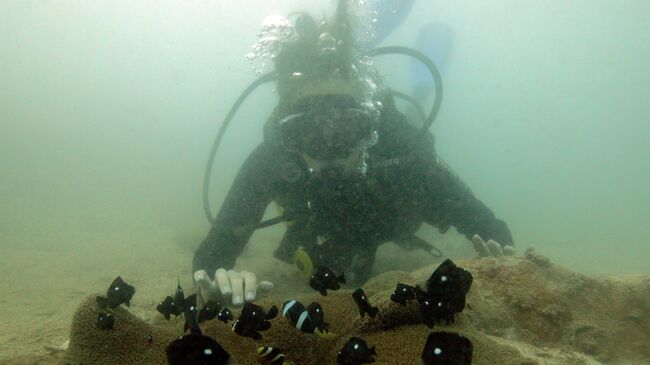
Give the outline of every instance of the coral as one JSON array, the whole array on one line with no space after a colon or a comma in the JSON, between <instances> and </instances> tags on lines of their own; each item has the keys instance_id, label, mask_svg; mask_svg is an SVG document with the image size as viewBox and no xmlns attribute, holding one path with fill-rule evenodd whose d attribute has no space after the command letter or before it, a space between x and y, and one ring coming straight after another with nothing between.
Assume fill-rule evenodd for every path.
<instances>
[{"instance_id":1,"label":"coral","mask_svg":"<svg viewBox=\"0 0 650 365\"><path fill-rule=\"evenodd\" d=\"M101 310L97 305L95 295L91 295L81 303L74 316L71 327L70 347L66 355L66 364L167 364L165 349L168 344L180 335L178 329L151 325L136 317L123 307L119 307L112 310L115 320L113 330L102 330L96 327L96 319Z\"/></svg>"},{"instance_id":2,"label":"coral","mask_svg":"<svg viewBox=\"0 0 650 365\"><path fill-rule=\"evenodd\" d=\"M536 253L534 248L533 247L529 247L524 253L524 257L529 260L540 266L547 267L549 267L551 263L549 258L540 254Z\"/></svg>"},{"instance_id":3,"label":"coral","mask_svg":"<svg viewBox=\"0 0 650 365\"><path fill-rule=\"evenodd\" d=\"M527 258L508 257L474 259L455 263L473 274L474 282L467 298L467 306L452 325L438 325L433 329L461 333L474 343L474 364L536 365L553 364L560 365L650 363L650 305L647 300L650 296L650 277L620 278L593 278L578 274L532 255ZM351 336L361 337L378 351L377 364L408 364L418 362L422 349L431 330L420 322L418 306L414 301L404 306L391 302L389 297L397 282L413 285L424 282L438 264L409 273L388 272L371 279L364 287L371 303L379 307L377 318L360 318L351 294L355 287L330 293L325 298L316 293L296 296L304 304L315 300L321 304L331 331L337 335L330 339L323 339L311 334L299 332L281 317L272 320L272 328L264 333L261 341L240 337L231 331L230 326L215 320L202 325L203 333L214 338L241 364L256 364L256 348L262 344L280 348L287 358L298 364L334 364L337 352ZM164 350L167 344L182 333L182 318L174 319L168 322L156 317L153 323L147 323L120 307L114 310L115 330L102 331L95 326L98 310L93 295L82 302L73 319L70 345L65 361L70 364L166 364ZM292 297L276 293L257 302L264 308L281 304Z\"/></svg>"}]
</instances>

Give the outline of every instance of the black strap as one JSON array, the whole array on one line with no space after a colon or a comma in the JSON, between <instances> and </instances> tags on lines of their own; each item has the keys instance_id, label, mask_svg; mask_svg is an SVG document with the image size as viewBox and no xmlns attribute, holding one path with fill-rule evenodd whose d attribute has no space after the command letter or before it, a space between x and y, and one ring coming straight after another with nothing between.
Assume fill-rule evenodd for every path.
<instances>
[{"instance_id":1,"label":"black strap","mask_svg":"<svg viewBox=\"0 0 650 365\"><path fill-rule=\"evenodd\" d=\"M422 249L426 251L431 254L435 258L441 258L443 255L442 251L436 247L432 244L415 235L411 235L397 240L396 241L399 245L407 249Z\"/></svg>"}]
</instances>

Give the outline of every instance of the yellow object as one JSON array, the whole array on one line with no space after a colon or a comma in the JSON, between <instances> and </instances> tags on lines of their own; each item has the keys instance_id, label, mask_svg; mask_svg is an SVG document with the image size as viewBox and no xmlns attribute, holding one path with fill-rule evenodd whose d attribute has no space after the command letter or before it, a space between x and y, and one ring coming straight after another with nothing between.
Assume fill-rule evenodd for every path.
<instances>
[{"instance_id":1,"label":"yellow object","mask_svg":"<svg viewBox=\"0 0 650 365\"><path fill-rule=\"evenodd\" d=\"M293 262L298 268L301 277L308 279L311 275L313 271L313 264L311 259L308 253L300 246L295 252L293 258Z\"/></svg>"},{"instance_id":2,"label":"yellow object","mask_svg":"<svg viewBox=\"0 0 650 365\"><path fill-rule=\"evenodd\" d=\"M321 332L319 329L315 329L314 332L318 337L325 339L331 339L337 336L336 335L336 334L326 331Z\"/></svg>"}]
</instances>

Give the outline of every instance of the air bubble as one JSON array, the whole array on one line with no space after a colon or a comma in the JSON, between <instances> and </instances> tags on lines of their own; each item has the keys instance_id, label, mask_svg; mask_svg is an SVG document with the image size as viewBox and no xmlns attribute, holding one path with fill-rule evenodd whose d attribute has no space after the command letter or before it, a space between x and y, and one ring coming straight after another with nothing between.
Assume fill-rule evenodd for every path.
<instances>
[{"instance_id":1,"label":"air bubble","mask_svg":"<svg viewBox=\"0 0 650 365\"><path fill-rule=\"evenodd\" d=\"M275 59L280 50L282 42L293 35L294 31L293 26L287 18L276 15L266 17L262 23L260 32L257 33L258 40L252 47L254 52L248 53L245 57L251 62L251 66L254 72L259 75L266 71L268 64L266 61Z\"/></svg>"}]
</instances>

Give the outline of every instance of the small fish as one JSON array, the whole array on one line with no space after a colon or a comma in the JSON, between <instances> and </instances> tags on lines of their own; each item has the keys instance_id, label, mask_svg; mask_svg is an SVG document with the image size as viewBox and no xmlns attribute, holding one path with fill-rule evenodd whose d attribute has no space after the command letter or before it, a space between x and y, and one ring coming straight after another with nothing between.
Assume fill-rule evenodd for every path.
<instances>
[{"instance_id":1,"label":"small fish","mask_svg":"<svg viewBox=\"0 0 650 365\"><path fill-rule=\"evenodd\" d=\"M374 356L377 356L375 347L369 348L366 342L362 339L355 337L351 337L348 341L338 353L337 358L337 365L358 365L375 362Z\"/></svg>"},{"instance_id":2,"label":"small fish","mask_svg":"<svg viewBox=\"0 0 650 365\"><path fill-rule=\"evenodd\" d=\"M217 319L227 324L228 322L229 321L234 319L233 315L230 310L226 307L223 307L219 312L217 316Z\"/></svg>"},{"instance_id":3,"label":"small fish","mask_svg":"<svg viewBox=\"0 0 650 365\"><path fill-rule=\"evenodd\" d=\"M290 361L287 361L285 356L280 349L272 347L264 346L258 348L258 360L261 364L270 365L294 365L294 363Z\"/></svg>"},{"instance_id":4,"label":"small fish","mask_svg":"<svg viewBox=\"0 0 650 365\"><path fill-rule=\"evenodd\" d=\"M96 323L96 327L102 330L113 330L114 328L114 318L112 314L110 313L104 312L100 312L98 315Z\"/></svg>"},{"instance_id":5,"label":"small fish","mask_svg":"<svg viewBox=\"0 0 650 365\"><path fill-rule=\"evenodd\" d=\"M423 365L470 365L472 361L473 349L473 345L469 339L461 335L455 333L441 332L434 332L429 334L427 341L423 349L421 357Z\"/></svg>"},{"instance_id":6,"label":"small fish","mask_svg":"<svg viewBox=\"0 0 650 365\"><path fill-rule=\"evenodd\" d=\"M417 286L415 287L416 297L420 305L420 310L423 321L428 327L433 327L436 322L444 321L448 324L455 322L455 315L464 309L466 302L466 296L471 286L473 278L470 272L456 266L451 260L447 259L438 267L427 281L426 286L426 291Z\"/></svg>"},{"instance_id":7,"label":"small fish","mask_svg":"<svg viewBox=\"0 0 650 365\"><path fill-rule=\"evenodd\" d=\"M327 333L328 327L324 320L324 313L321 307L318 303L312 302L306 309L302 303L295 300L291 300L284 303L282 307L282 313L284 317L288 319L289 323L300 331L308 333L314 333L318 335L325 334Z\"/></svg>"},{"instance_id":8,"label":"small fish","mask_svg":"<svg viewBox=\"0 0 650 365\"><path fill-rule=\"evenodd\" d=\"M169 365L183 365L194 364L198 365L203 364L226 365L230 364L230 355L224 350L222 346L213 339L209 337L198 334L187 334L175 340L168 345L166 349L166 353Z\"/></svg>"},{"instance_id":9,"label":"small fish","mask_svg":"<svg viewBox=\"0 0 650 365\"><path fill-rule=\"evenodd\" d=\"M240 336L249 337L258 340L262 338L262 336L259 332L268 330L271 326L271 322L269 320L274 318L278 315L278 310L276 306L271 307L268 313L264 311L262 307L249 302L244 305L238 320L233 323L232 330Z\"/></svg>"},{"instance_id":10,"label":"small fish","mask_svg":"<svg viewBox=\"0 0 650 365\"><path fill-rule=\"evenodd\" d=\"M456 266L451 259L447 259L436 269L428 280L427 279L426 288L428 293L437 293L449 298L458 297L462 297L464 303L464 298L468 292L473 281L473 278L470 272Z\"/></svg>"},{"instance_id":11,"label":"small fish","mask_svg":"<svg viewBox=\"0 0 650 365\"><path fill-rule=\"evenodd\" d=\"M119 275L111 284L107 291L106 297L98 296L96 298L97 303L100 308L105 309L109 306L112 310L117 307L121 304L125 304L130 307L130 301L133 296L135 292L135 288L123 281L123 280Z\"/></svg>"},{"instance_id":12,"label":"small fish","mask_svg":"<svg viewBox=\"0 0 650 365\"><path fill-rule=\"evenodd\" d=\"M420 305L420 312L423 322L430 328L434 327L434 324L443 321L447 324L455 323L455 316L456 312L445 298L437 294L427 294L418 287L416 287L417 293L417 298Z\"/></svg>"},{"instance_id":13,"label":"small fish","mask_svg":"<svg viewBox=\"0 0 650 365\"><path fill-rule=\"evenodd\" d=\"M352 295L356 303L359 308L360 317L364 317L366 313L372 318L376 316L378 311L378 307L371 306L362 288L358 288L360 289L355 290Z\"/></svg>"},{"instance_id":14,"label":"small fish","mask_svg":"<svg viewBox=\"0 0 650 365\"><path fill-rule=\"evenodd\" d=\"M185 320L184 327L184 333L189 329L192 334L202 334L200 327L198 326L197 315L198 311L196 302L197 300L197 296L198 295L194 294L184 299L185 308L184 315Z\"/></svg>"},{"instance_id":15,"label":"small fish","mask_svg":"<svg viewBox=\"0 0 650 365\"><path fill-rule=\"evenodd\" d=\"M220 303L210 300L201 309L198 314L198 323L201 323L205 321L211 320L217 317L221 309Z\"/></svg>"},{"instance_id":16,"label":"small fish","mask_svg":"<svg viewBox=\"0 0 650 365\"><path fill-rule=\"evenodd\" d=\"M169 320L171 315L179 316L185 312L185 300L184 293L179 280L176 291L173 297L168 295L164 300L164 301L157 305L156 309L163 315L165 319Z\"/></svg>"},{"instance_id":17,"label":"small fish","mask_svg":"<svg viewBox=\"0 0 650 365\"><path fill-rule=\"evenodd\" d=\"M156 308L158 312L162 314L166 320L169 320L171 315L174 314L174 315L178 315L173 299L171 296L167 296L164 301L158 304Z\"/></svg>"},{"instance_id":18,"label":"small fish","mask_svg":"<svg viewBox=\"0 0 650 365\"><path fill-rule=\"evenodd\" d=\"M309 283L310 287L319 292L321 295L326 296L327 294L327 290L337 290L341 287L339 283L345 284L346 282L343 272L338 276L330 269L323 266L319 266L316 270L316 272L312 275Z\"/></svg>"},{"instance_id":19,"label":"small fish","mask_svg":"<svg viewBox=\"0 0 650 365\"><path fill-rule=\"evenodd\" d=\"M185 305L186 307L184 292L180 284L180 279L178 279L178 282L176 291L174 296L173 301L175 308L176 315L179 315L185 311Z\"/></svg>"},{"instance_id":20,"label":"small fish","mask_svg":"<svg viewBox=\"0 0 650 365\"><path fill-rule=\"evenodd\" d=\"M392 301L404 306L408 300L412 300L416 298L416 294L415 287L400 283L398 283L396 288L391 295L390 298Z\"/></svg>"},{"instance_id":21,"label":"small fish","mask_svg":"<svg viewBox=\"0 0 650 365\"><path fill-rule=\"evenodd\" d=\"M315 327L314 333L318 334L323 333L327 333L329 326L325 321L324 316L324 312L320 304L316 302L312 302L307 306L307 310L309 317L312 321L314 323Z\"/></svg>"}]
</instances>

